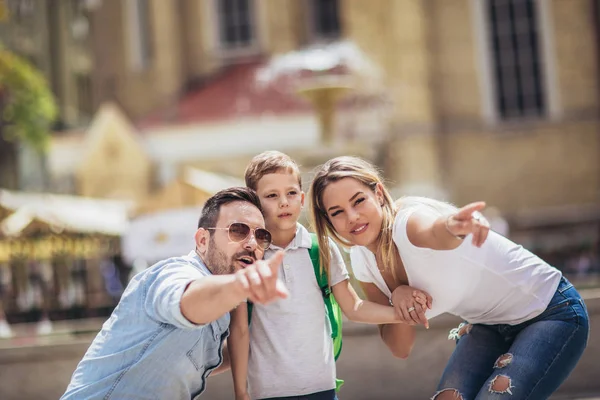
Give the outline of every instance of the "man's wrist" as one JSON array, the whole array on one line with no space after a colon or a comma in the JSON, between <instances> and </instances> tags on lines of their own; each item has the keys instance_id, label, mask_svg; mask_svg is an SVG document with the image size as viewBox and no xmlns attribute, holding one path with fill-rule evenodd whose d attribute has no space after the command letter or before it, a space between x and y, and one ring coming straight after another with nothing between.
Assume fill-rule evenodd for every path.
<instances>
[{"instance_id":1,"label":"man's wrist","mask_svg":"<svg viewBox=\"0 0 600 400\"><path fill-rule=\"evenodd\" d=\"M237 274L231 274L229 276L231 280L228 284L228 288L233 293L238 304L247 301L248 295L248 289L244 287L242 282Z\"/></svg>"}]
</instances>

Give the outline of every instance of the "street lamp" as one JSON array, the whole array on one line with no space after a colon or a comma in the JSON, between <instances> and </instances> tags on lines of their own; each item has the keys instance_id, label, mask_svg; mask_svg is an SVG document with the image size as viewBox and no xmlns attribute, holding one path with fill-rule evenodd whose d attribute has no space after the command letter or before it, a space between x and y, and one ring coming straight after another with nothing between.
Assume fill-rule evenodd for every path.
<instances>
[{"instance_id":1,"label":"street lamp","mask_svg":"<svg viewBox=\"0 0 600 400\"><path fill-rule=\"evenodd\" d=\"M335 108L337 103L353 89L347 80L340 77L332 76L317 76L313 78L305 81L298 87L297 93L309 101L316 113L319 121L320 133L322 142L327 145L332 145L335 127Z\"/></svg>"},{"instance_id":2,"label":"street lamp","mask_svg":"<svg viewBox=\"0 0 600 400\"><path fill-rule=\"evenodd\" d=\"M320 46L316 46L275 56L269 62L257 75L257 82L263 85L267 85L284 76L292 78L294 93L309 101L319 121L321 139L324 144L332 144L335 127L335 106L352 91L362 91L377 88L381 73L352 42L342 41Z\"/></svg>"}]
</instances>

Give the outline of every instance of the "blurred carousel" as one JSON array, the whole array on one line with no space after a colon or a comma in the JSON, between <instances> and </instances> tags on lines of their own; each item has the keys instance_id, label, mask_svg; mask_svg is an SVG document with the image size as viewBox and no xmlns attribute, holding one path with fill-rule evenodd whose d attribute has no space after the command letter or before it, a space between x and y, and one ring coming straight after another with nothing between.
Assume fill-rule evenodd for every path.
<instances>
[{"instance_id":1,"label":"blurred carousel","mask_svg":"<svg viewBox=\"0 0 600 400\"><path fill-rule=\"evenodd\" d=\"M0 321L0 337L6 337L12 334L6 320L12 322L38 322L37 333L48 333L52 331L51 320L91 317L105 315L115 306L127 282L130 269L122 260L120 238L128 227L128 215L131 205L126 202L40 194L28 194L0 190L0 295L2 310Z\"/></svg>"}]
</instances>

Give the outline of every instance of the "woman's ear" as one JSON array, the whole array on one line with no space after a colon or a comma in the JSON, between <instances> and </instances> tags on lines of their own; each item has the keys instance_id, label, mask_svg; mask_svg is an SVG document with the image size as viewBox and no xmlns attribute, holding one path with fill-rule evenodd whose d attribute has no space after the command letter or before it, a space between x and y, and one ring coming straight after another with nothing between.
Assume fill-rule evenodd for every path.
<instances>
[{"instance_id":1,"label":"woman's ear","mask_svg":"<svg viewBox=\"0 0 600 400\"><path fill-rule=\"evenodd\" d=\"M382 183L377 183L376 187L375 188L375 195L381 207L382 206L384 205L384 198L383 194L384 190Z\"/></svg>"}]
</instances>

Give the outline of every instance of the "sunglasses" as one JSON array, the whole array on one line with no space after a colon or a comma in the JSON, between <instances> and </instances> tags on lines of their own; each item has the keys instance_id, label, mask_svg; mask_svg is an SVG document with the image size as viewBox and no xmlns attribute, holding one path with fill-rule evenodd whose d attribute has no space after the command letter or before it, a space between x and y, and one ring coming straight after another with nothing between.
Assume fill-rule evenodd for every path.
<instances>
[{"instance_id":1,"label":"sunglasses","mask_svg":"<svg viewBox=\"0 0 600 400\"><path fill-rule=\"evenodd\" d=\"M231 224L226 228L205 228L211 230L228 230L228 235L229 239L233 242L240 242L245 241L252 233L255 238L258 246L264 250L267 250L270 246L272 240L272 236L270 232L263 228L259 228L253 229L249 227L246 223L236 222Z\"/></svg>"}]
</instances>

